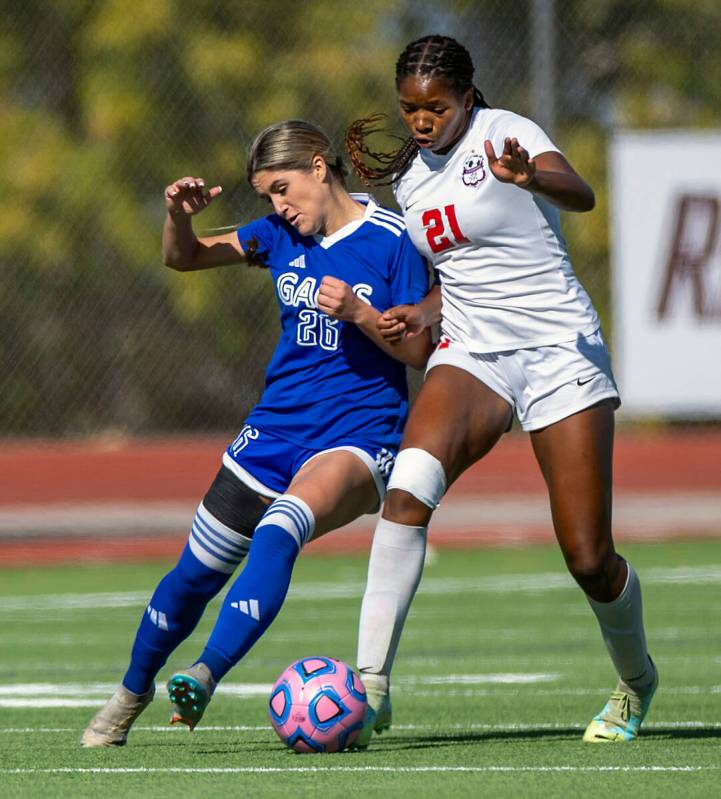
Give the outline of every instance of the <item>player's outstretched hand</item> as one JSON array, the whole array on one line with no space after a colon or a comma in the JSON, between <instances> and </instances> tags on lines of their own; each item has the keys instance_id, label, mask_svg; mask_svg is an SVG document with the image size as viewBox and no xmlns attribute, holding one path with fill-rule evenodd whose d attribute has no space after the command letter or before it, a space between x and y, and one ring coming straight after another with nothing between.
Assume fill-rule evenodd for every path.
<instances>
[{"instance_id":1,"label":"player's outstretched hand","mask_svg":"<svg viewBox=\"0 0 721 799\"><path fill-rule=\"evenodd\" d=\"M413 337L423 331L428 325L424 312L420 305L398 305L383 312L377 321L377 326L382 337L390 343L398 341L405 337Z\"/></svg>"},{"instance_id":2,"label":"player's outstretched hand","mask_svg":"<svg viewBox=\"0 0 721 799\"><path fill-rule=\"evenodd\" d=\"M206 208L222 191L222 186L215 186L207 190L203 178L184 177L167 186L164 193L167 210L172 215L194 215Z\"/></svg>"},{"instance_id":3,"label":"player's outstretched hand","mask_svg":"<svg viewBox=\"0 0 721 799\"><path fill-rule=\"evenodd\" d=\"M517 138L506 137L504 141L504 148L501 155L497 157L491 141L486 139L484 145L489 167L494 176L501 182L512 183L520 187L526 187L533 181L536 171L536 165L534 159L530 159L528 153L519 143Z\"/></svg>"},{"instance_id":4,"label":"player's outstretched hand","mask_svg":"<svg viewBox=\"0 0 721 799\"><path fill-rule=\"evenodd\" d=\"M322 280L319 288L317 300L318 308L332 318L344 321L356 322L359 309L364 305L353 292L349 284L337 278L326 275Z\"/></svg>"}]
</instances>

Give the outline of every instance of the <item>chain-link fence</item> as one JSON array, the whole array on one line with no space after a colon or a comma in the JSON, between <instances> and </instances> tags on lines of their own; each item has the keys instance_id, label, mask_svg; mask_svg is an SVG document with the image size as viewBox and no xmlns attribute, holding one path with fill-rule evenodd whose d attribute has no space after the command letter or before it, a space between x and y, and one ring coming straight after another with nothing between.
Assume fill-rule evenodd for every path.
<instances>
[{"instance_id":1,"label":"chain-link fence","mask_svg":"<svg viewBox=\"0 0 721 799\"><path fill-rule=\"evenodd\" d=\"M160 266L164 185L187 173L224 185L222 199L195 221L198 232L267 213L243 180L245 149L256 131L270 122L299 116L320 124L340 147L348 122L374 111L386 111L395 127L393 73L397 53L413 38L433 32L455 36L469 48L476 65L476 82L493 106L509 108L540 120L597 192L598 206L592 215L567 215L565 225L576 269L609 325L606 145L609 132L618 127L704 127L721 122L721 4L714 0L529 0L511 4L497 0L449 0L444 4L391 0L287 2L283 0L144 0L3 0L0 21L0 82L4 97L0 120L2 187L0 208L0 434L8 436L234 430L261 393L264 369L278 336L273 289L265 273L240 267L180 275ZM378 198L394 203L385 190Z\"/></svg>"}]
</instances>

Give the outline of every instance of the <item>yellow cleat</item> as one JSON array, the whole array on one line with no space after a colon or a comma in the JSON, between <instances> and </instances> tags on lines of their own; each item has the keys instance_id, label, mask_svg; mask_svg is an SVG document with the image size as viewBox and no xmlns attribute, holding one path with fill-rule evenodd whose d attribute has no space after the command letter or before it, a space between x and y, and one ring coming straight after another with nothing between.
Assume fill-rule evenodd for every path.
<instances>
[{"instance_id":1,"label":"yellow cleat","mask_svg":"<svg viewBox=\"0 0 721 799\"><path fill-rule=\"evenodd\" d=\"M658 684L658 672L654 664L650 660L653 671L653 678L647 689L640 693L629 686L620 679L617 687L602 710L589 724L583 736L583 741L590 742L629 742L635 740L639 735L640 727L646 716Z\"/></svg>"}]
</instances>

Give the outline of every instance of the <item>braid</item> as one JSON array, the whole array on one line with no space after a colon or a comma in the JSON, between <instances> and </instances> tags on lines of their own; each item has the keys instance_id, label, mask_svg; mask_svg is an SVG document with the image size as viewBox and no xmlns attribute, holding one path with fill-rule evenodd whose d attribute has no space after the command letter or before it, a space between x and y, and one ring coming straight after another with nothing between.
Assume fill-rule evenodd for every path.
<instances>
[{"instance_id":1,"label":"braid","mask_svg":"<svg viewBox=\"0 0 721 799\"><path fill-rule=\"evenodd\" d=\"M460 95L472 89L474 107L489 108L482 94L473 84L474 65L465 47L452 38L439 35L429 35L408 44L397 61L395 82L397 91L403 79L410 76L422 76L444 81ZM398 149L389 153L372 152L365 143L366 137L381 130L375 125L384 115L376 114L369 117L357 120L349 127L346 136L346 147L355 172L366 185L386 185L395 181L406 170L417 153L419 148L412 137L406 138ZM376 164L372 165L364 162L364 156Z\"/></svg>"},{"instance_id":2,"label":"braid","mask_svg":"<svg viewBox=\"0 0 721 799\"><path fill-rule=\"evenodd\" d=\"M374 115L354 121L347 130L345 141L352 167L363 183L368 186L380 186L389 184L406 170L418 151L418 146L412 137L404 139L396 136L392 137L402 143L398 149L389 153L372 151L365 142L365 138L382 130L375 125L386 116L381 114ZM378 165L374 166L364 161L364 156Z\"/></svg>"},{"instance_id":3,"label":"braid","mask_svg":"<svg viewBox=\"0 0 721 799\"><path fill-rule=\"evenodd\" d=\"M482 94L473 84L474 65L466 48L453 38L439 35L429 35L408 44L396 63L396 88L398 89L402 80L409 76L423 76L444 81L460 95L472 88L474 92L474 106L488 107Z\"/></svg>"}]
</instances>

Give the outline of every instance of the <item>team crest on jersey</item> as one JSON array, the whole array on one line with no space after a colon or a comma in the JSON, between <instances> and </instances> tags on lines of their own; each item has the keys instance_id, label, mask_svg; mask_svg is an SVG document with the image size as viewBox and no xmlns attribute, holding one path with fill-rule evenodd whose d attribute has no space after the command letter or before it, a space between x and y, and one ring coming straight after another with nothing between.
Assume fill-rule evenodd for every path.
<instances>
[{"instance_id":1,"label":"team crest on jersey","mask_svg":"<svg viewBox=\"0 0 721 799\"><path fill-rule=\"evenodd\" d=\"M463 163L462 178L463 183L468 186L476 186L482 182L486 176L484 164L484 157L472 151Z\"/></svg>"}]
</instances>

